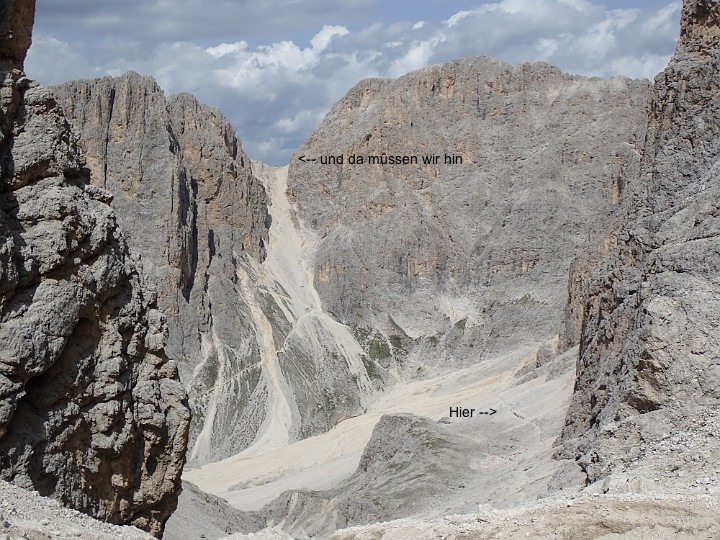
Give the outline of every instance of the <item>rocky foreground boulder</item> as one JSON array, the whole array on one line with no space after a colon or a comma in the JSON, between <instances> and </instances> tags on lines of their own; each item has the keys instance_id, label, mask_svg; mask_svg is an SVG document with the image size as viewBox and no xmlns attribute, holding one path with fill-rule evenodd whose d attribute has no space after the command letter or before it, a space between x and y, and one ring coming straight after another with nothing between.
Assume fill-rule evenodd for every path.
<instances>
[{"instance_id":1,"label":"rocky foreground boulder","mask_svg":"<svg viewBox=\"0 0 720 540\"><path fill-rule=\"evenodd\" d=\"M640 175L632 179L625 198L621 224L606 234L604 247L578 265L571 281L567 336L575 335L580 347L575 392L561 440L565 456L575 459L591 482L602 478L618 467L645 458L649 448L690 439L693 432L701 433L720 400L720 282L720 158L720 4L704 0L685 0L682 15L681 33L676 53L666 69L656 78ZM717 447L717 438L704 435L703 453ZM676 457L675 470L687 465Z\"/></svg>"},{"instance_id":2,"label":"rocky foreground boulder","mask_svg":"<svg viewBox=\"0 0 720 540\"><path fill-rule=\"evenodd\" d=\"M0 220L0 478L56 498L64 504L108 522L135 525L158 536L162 534L164 524L177 505L190 414L175 362L168 360L164 350L167 332L164 314L157 310L156 295L147 283L122 234L109 203L110 193L90 185L87 170L68 122L51 91L27 80L21 68L29 44L35 3L27 0L3 1L0 22Z\"/></svg>"}]
</instances>

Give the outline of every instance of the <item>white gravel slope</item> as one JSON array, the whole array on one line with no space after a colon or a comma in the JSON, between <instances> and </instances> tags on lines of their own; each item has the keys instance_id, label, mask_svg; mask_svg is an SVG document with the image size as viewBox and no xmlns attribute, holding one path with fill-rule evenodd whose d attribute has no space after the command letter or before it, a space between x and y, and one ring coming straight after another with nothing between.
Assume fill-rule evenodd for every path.
<instances>
[{"instance_id":1,"label":"white gravel slope","mask_svg":"<svg viewBox=\"0 0 720 540\"><path fill-rule=\"evenodd\" d=\"M0 540L16 539L43 540L69 539L80 540L154 540L154 537L134 527L112 525L99 521L79 512L64 507L56 500L40 496L35 492L28 491L0 480Z\"/></svg>"},{"instance_id":2,"label":"white gravel slope","mask_svg":"<svg viewBox=\"0 0 720 540\"><path fill-rule=\"evenodd\" d=\"M405 519L344 529L332 535L329 540L493 540L497 539L576 540L713 540L720 538L720 502L717 497L685 495L611 495L587 494L582 496L551 499L510 509L500 510L483 507L473 514L451 515L431 520ZM276 529L266 529L257 533L247 535L237 534L225 537L221 540L285 540L293 538Z\"/></svg>"}]
</instances>

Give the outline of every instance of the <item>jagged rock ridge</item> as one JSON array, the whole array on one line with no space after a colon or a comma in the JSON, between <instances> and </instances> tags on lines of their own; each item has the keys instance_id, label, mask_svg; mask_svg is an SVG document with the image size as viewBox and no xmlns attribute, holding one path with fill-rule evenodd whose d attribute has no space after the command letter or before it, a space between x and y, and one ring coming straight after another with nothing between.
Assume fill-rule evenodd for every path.
<instances>
[{"instance_id":1,"label":"jagged rock ridge","mask_svg":"<svg viewBox=\"0 0 720 540\"><path fill-rule=\"evenodd\" d=\"M107 192L89 185L87 172L69 125L50 90L31 83L22 73L22 62L29 43L35 2L3 1L0 28L0 49L3 53L0 75L0 453L0 477L58 499L65 504L109 522L133 524L159 536L177 504L190 415L184 390L178 380L176 363L168 360L163 349L166 335L165 319L127 247L108 202L111 197Z\"/></svg>"},{"instance_id":2,"label":"jagged rock ridge","mask_svg":"<svg viewBox=\"0 0 720 540\"><path fill-rule=\"evenodd\" d=\"M595 264L580 264L571 300L574 316L570 322L580 346L575 393L561 441L564 445L564 455L576 459L590 482L600 479L622 465L628 466L645 456L647 447L668 440L671 434L700 430L720 398L719 341L717 329L720 312L718 276L720 265L720 224L718 220L720 193L720 75L720 5L704 0L686 0L683 7L681 35L676 52L668 67L656 79L641 171L637 179L633 179L624 202L624 218L620 226L607 234L607 251L593 257ZM716 447L715 438L708 438L706 451Z\"/></svg>"},{"instance_id":3,"label":"jagged rock ridge","mask_svg":"<svg viewBox=\"0 0 720 540\"><path fill-rule=\"evenodd\" d=\"M187 93L167 98L152 78L130 73L122 77L73 82L54 88L59 100L77 130L95 184L113 193L113 206L135 252L142 253L144 268L158 292L158 303L168 317L168 355L179 363L182 379L188 388L192 410L191 445L200 436L208 413L213 415L212 400L216 382L224 385L221 391L235 397L236 403L217 416L229 428L213 432L214 444L225 456L238 451L262 421L264 414L255 391L261 376L258 364L248 359L259 357L258 345L252 338L254 331L238 295L237 261L247 252L259 259L264 258L268 218L265 190L251 174L248 159L227 120L217 111L203 106Z\"/></svg>"},{"instance_id":4,"label":"jagged rock ridge","mask_svg":"<svg viewBox=\"0 0 720 540\"><path fill-rule=\"evenodd\" d=\"M412 455L411 463L397 462L353 472L345 455L319 468L288 467L287 483L266 472L240 482L232 472L246 464L274 472L272 452L252 452L189 472L187 478L231 502L262 513L292 534L326 534L338 527L396 517L473 509L479 501L505 504L546 494L556 464L550 457L570 393L570 355L556 357L555 342L567 296L567 273L571 260L588 246L616 210L628 177L637 174L647 118L649 83L619 78L605 81L567 75L546 64L514 66L486 58L471 58L425 69L394 80L363 80L340 101L295 157L345 156L342 166L294 160L289 169L286 207L305 242L301 257L324 310L353 331L356 341L364 347L366 368L385 383L387 394L356 418L347 419L326 435L311 439L314 446L290 445L284 458L313 447L314 455L335 455L325 448L351 434L362 441L367 426L376 426L380 412L406 409L429 416L410 429L389 421L379 423L366 452ZM435 410L439 396L457 395L451 405L476 406L472 386L486 366L489 374L481 392L505 403L505 411L481 430L471 421L440 429L432 422L449 413L445 405ZM348 155L382 155L458 154L463 157L463 165L390 166L349 164ZM298 489L316 472L329 473L336 486L328 490L329 481ZM438 449L424 434L443 432ZM284 370L292 374L293 358L278 358ZM270 494L278 497L262 510L251 499L267 501ZM281 241L271 233L268 260ZM270 198L274 207L285 189L278 189ZM462 457L474 455L472 468ZM502 375L514 361L519 365Z\"/></svg>"}]
</instances>

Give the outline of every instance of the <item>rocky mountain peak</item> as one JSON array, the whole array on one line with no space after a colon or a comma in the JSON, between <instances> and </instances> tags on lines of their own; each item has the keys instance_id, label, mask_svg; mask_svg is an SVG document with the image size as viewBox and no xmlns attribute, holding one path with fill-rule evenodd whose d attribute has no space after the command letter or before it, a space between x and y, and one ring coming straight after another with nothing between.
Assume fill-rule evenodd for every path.
<instances>
[{"instance_id":1,"label":"rocky mountain peak","mask_svg":"<svg viewBox=\"0 0 720 540\"><path fill-rule=\"evenodd\" d=\"M638 147L644 140L649 84L620 77L605 81L564 74L546 62L513 66L492 58L474 57L429 67L393 80L373 79L360 83L339 101L295 156L344 158L343 163L324 165L295 159L289 168L289 194L297 207L297 217L318 235L314 282L323 303L340 321L388 337L387 349L409 357L403 364L421 373L445 366L467 365L526 340L530 343L555 334L565 299L567 270L573 256L612 213L626 179L639 165ZM382 165L383 156L402 160L400 165ZM427 298L437 298L437 304L429 309Z\"/></svg>"}]
</instances>

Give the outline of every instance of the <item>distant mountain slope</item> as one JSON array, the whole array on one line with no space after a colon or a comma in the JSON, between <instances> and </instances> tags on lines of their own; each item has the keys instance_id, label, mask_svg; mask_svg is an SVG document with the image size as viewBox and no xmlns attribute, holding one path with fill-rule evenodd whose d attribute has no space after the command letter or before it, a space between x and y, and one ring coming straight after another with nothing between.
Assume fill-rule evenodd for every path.
<instances>
[{"instance_id":1,"label":"distant mountain slope","mask_svg":"<svg viewBox=\"0 0 720 540\"><path fill-rule=\"evenodd\" d=\"M313 270L316 287L325 308L342 322L354 326L386 369L390 355L403 361L402 369L420 377L438 370L468 365L522 343L534 343L558 333L567 294L567 272L570 264L611 217L629 177L636 175L645 133L649 83L621 78L602 80L567 75L545 63L513 66L488 58L467 58L413 72L396 80L365 79L341 99L295 155L289 170L289 191L300 221L320 238ZM368 164L370 156L417 156L418 164ZM343 155L343 165L323 165L311 159ZM348 163L350 155L364 156L364 165ZM439 156L438 164L422 164L425 155ZM452 162L459 155L463 164L445 164L446 154Z\"/></svg>"},{"instance_id":2,"label":"distant mountain slope","mask_svg":"<svg viewBox=\"0 0 720 540\"><path fill-rule=\"evenodd\" d=\"M480 503L506 505L579 481L580 475L550 457L571 391L571 355L557 356L556 345L568 296L567 274L572 260L594 243L609 222L613 222L628 179L638 173L651 88L646 81L588 79L566 75L546 63L514 67L488 58L471 58L421 70L395 80L363 80L340 101L295 156L287 175L287 195L280 175L267 180L272 208L283 207L282 218L271 225L296 231L303 240L299 254L275 259L278 252L288 253L285 234L270 234L265 276L304 276L300 282L318 294L306 302L351 328L368 372L385 384L386 394L370 403L365 413L348 419L321 436L283 447L252 448L234 457L187 472L187 479L244 509L260 512L292 534L328 534L336 528L400 516L433 516L449 510L466 511ZM446 427L436 425L451 407L495 403L503 410L486 422L449 420ZM290 385L309 378L293 371L293 358L278 358ZM410 411L430 417L403 421L379 418L383 411L394 415ZM367 471L357 462L374 426L376 430L363 454ZM423 155L440 155L439 163L422 164ZM384 163L368 163L370 157L388 156ZM350 163L349 156L362 156L365 164ZM463 160L445 165L444 154ZM561 481L550 482L560 468Z\"/></svg>"}]
</instances>

